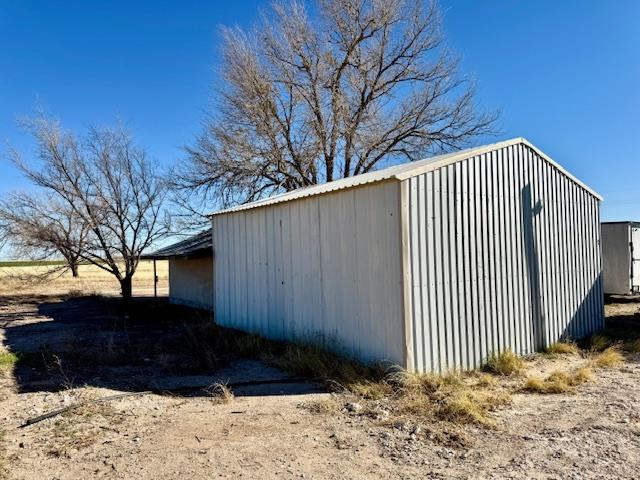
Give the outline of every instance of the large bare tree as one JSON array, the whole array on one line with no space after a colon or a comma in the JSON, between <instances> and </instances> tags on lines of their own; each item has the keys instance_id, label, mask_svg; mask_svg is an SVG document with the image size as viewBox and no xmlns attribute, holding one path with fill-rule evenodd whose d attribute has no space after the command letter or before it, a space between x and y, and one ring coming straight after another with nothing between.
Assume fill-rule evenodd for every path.
<instances>
[{"instance_id":1,"label":"large bare tree","mask_svg":"<svg viewBox=\"0 0 640 480\"><path fill-rule=\"evenodd\" d=\"M123 298L130 298L132 294L132 278L137 268L142 251L168 232L168 227L162 206L165 194L165 189L156 165L148 157L145 150L135 145L129 133L121 126L114 128L91 128L87 134L79 138L72 133L63 130L57 122L42 116L25 122L25 127L32 135L37 145L37 162L27 162L16 151L12 152L13 160L31 182L74 213L88 229L84 245L75 252L82 259L114 275L120 283Z\"/></svg>"},{"instance_id":2,"label":"large bare tree","mask_svg":"<svg viewBox=\"0 0 640 480\"><path fill-rule=\"evenodd\" d=\"M71 208L50 195L42 198L23 192L13 192L0 202L0 235L12 249L14 253L22 257L42 260L61 256L64 260L73 277L78 277L78 269L81 258L80 253L86 248L86 242L89 231L88 226L78 214Z\"/></svg>"},{"instance_id":3,"label":"large bare tree","mask_svg":"<svg viewBox=\"0 0 640 480\"><path fill-rule=\"evenodd\" d=\"M187 149L187 160L174 178L193 206L194 192L209 200L226 204L249 201L270 194L368 172L385 163L415 160L430 152L456 149L467 145L480 135L491 133L497 113L479 113L474 103L473 83L458 73L458 62L443 45L440 14L435 1L409 0L322 0L311 4L292 1L273 4L258 27L250 31L233 28L223 29L223 61L216 105L205 119L202 134Z\"/></svg>"}]
</instances>

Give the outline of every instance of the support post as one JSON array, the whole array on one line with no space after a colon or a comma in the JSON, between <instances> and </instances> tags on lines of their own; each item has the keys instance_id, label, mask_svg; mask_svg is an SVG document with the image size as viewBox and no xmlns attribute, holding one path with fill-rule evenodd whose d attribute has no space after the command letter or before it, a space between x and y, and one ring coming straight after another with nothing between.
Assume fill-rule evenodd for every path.
<instances>
[{"instance_id":1,"label":"support post","mask_svg":"<svg viewBox=\"0 0 640 480\"><path fill-rule=\"evenodd\" d=\"M156 267L156 260L154 257L153 261L153 265L154 281L154 298L157 298L157 287L158 279Z\"/></svg>"}]
</instances>

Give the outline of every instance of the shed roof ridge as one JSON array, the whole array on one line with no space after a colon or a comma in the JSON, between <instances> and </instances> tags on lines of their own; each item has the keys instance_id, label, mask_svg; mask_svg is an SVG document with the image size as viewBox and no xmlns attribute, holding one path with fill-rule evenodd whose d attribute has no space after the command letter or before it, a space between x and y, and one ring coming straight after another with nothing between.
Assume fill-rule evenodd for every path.
<instances>
[{"instance_id":1,"label":"shed roof ridge","mask_svg":"<svg viewBox=\"0 0 640 480\"><path fill-rule=\"evenodd\" d=\"M209 214L211 216L237 212L268 206L358 186L391 180L402 181L439 168L490 152L515 145L522 144L533 150L543 159L582 188L600 200L602 200L601 196L566 170L537 147L523 137L514 138L493 143L437 155L420 160L393 165L386 168L321 184L312 185L251 202L220 210Z\"/></svg>"}]
</instances>

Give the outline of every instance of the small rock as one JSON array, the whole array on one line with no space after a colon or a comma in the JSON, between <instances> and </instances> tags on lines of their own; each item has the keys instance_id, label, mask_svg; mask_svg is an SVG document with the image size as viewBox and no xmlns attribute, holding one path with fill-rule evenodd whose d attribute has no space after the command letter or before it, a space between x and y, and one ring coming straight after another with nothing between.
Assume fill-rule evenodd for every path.
<instances>
[{"instance_id":1,"label":"small rock","mask_svg":"<svg viewBox=\"0 0 640 480\"><path fill-rule=\"evenodd\" d=\"M379 410L381 411L377 412L376 419L379 420L385 420L390 416L389 411L385 410Z\"/></svg>"},{"instance_id":2,"label":"small rock","mask_svg":"<svg viewBox=\"0 0 640 480\"><path fill-rule=\"evenodd\" d=\"M402 421L398 421L393 424L393 426L394 428L400 430L404 430L406 423Z\"/></svg>"},{"instance_id":3,"label":"small rock","mask_svg":"<svg viewBox=\"0 0 640 480\"><path fill-rule=\"evenodd\" d=\"M358 403L354 402L350 402L346 404L346 408L348 411L356 413L362 410L362 406Z\"/></svg>"}]
</instances>

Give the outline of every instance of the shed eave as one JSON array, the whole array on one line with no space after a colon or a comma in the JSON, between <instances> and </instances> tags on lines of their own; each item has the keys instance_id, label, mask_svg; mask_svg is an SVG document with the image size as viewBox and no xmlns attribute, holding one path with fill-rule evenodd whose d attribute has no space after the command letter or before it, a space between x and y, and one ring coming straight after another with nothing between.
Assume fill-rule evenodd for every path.
<instances>
[{"instance_id":1,"label":"shed eave","mask_svg":"<svg viewBox=\"0 0 640 480\"><path fill-rule=\"evenodd\" d=\"M517 137L512 139L483 146L471 148L447 154L439 155L414 162L396 165L388 168L352 177L337 180L323 184L314 185L260 200L206 214L210 218L224 214L234 213L278 204L333 192L364 185L387 181L402 181L476 156L481 155L507 147L522 144L534 151L557 170L600 201L604 198L570 173L524 137Z\"/></svg>"}]
</instances>

